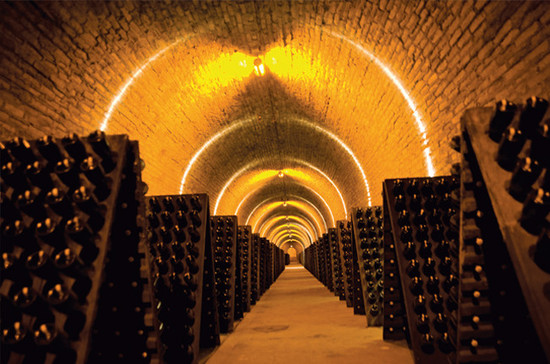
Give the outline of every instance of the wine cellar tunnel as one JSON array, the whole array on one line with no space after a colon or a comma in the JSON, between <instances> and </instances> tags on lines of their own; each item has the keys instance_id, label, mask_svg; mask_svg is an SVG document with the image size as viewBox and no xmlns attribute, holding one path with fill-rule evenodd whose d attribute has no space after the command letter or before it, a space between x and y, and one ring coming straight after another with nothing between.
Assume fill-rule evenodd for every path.
<instances>
[{"instance_id":1,"label":"wine cellar tunnel","mask_svg":"<svg viewBox=\"0 0 550 364\"><path fill-rule=\"evenodd\" d=\"M452 138L460 133L460 118L469 108L493 106L497 99L523 100L532 95L548 98L550 79L550 1L327 1L254 1L87 1L3 2L0 7L0 141L20 137L30 140L49 135L59 139L71 133L85 136L98 129L109 135L125 134L139 143L139 154L145 165L141 176L147 187L146 196L193 194L208 194L210 216L236 216L238 221L291 255L292 263L305 264L305 251L343 220L352 220L352 208L382 206L384 179L445 176L461 158L450 146Z\"/></svg>"}]
</instances>

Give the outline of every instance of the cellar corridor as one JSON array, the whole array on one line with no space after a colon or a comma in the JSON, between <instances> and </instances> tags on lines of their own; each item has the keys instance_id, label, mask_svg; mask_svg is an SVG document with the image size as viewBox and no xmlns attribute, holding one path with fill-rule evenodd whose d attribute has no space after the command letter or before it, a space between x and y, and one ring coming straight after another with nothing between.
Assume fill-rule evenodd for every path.
<instances>
[{"instance_id":1,"label":"cellar corridor","mask_svg":"<svg viewBox=\"0 0 550 364\"><path fill-rule=\"evenodd\" d=\"M236 327L235 331L223 338L221 346L208 357L202 358L201 363L206 361L210 364L235 363L370 363L382 364L387 363L406 364L414 361L405 341L387 342L382 341L382 327L366 327L366 316L352 315L352 309L346 307L345 301L339 301L337 297L312 276L303 266L296 263L288 266L261 299Z\"/></svg>"},{"instance_id":2,"label":"cellar corridor","mask_svg":"<svg viewBox=\"0 0 550 364\"><path fill-rule=\"evenodd\" d=\"M0 0L0 364L211 364L254 363L485 364L550 363L550 0L47 0Z\"/></svg>"}]
</instances>

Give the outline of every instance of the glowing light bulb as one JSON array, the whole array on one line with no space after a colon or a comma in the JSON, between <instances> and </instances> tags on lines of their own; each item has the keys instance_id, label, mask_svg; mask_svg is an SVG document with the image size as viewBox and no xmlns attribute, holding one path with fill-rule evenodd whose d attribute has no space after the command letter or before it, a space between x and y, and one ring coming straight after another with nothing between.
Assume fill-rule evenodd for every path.
<instances>
[{"instance_id":1,"label":"glowing light bulb","mask_svg":"<svg viewBox=\"0 0 550 364\"><path fill-rule=\"evenodd\" d=\"M283 171L279 171L278 176L279 178L283 178L284 176L284 175Z\"/></svg>"},{"instance_id":2,"label":"glowing light bulb","mask_svg":"<svg viewBox=\"0 0 550 364\"><path fill-rule=\"evenodd\" d=\"M284 201L283 204L284 207L288 206L287 205L287 201Z\"/></svg>"},{"instance_id":3,"label":"glowing light bulb","mask_svg":"<svg viewBox=\"0 0 550 364\"><path fill-rule=\"evenodd\" d=\"M263 76L265 73L265 68L260 58L256 58L254 61L254 73L258 76Z\"/></svg>"}]
</instances>

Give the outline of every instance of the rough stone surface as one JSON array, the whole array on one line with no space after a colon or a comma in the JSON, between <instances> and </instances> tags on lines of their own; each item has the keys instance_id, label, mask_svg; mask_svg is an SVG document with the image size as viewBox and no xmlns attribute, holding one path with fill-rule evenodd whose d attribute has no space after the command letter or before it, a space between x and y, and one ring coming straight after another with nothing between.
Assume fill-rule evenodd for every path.
<instances>
[{"instance_id":1,"label":"rough stone surface","mask_svg":"<svg viewBox=\"0 0 550 364\"><path fill-rule=\"evenodd\" d=\"M207 192L214 201L227 181L248 164L251 172L310 164L335 181L348 206L367 206L366 185L351 155L329 135L335 135L352 150L366 173L373 205L381 202L381 182L386 178L427 175L424 144L408 101L380 66L389 68L407 91L426 127L425 134L437 174L446 174L456 157L447 145L451 137L458 132L459 115L468 107L491 104L502 97L520 102L532 94L549 97L550 71L550 2L540 1L257 1L178 1L172 2L120 1L2 2L0 8L0 137L4 139L19 135L32 138L48 134L62 136L71 131L87 133L100 127L116 99L106 130L110 133L126 133L140 141L141 154L148 165L143 174L152 194L178 193L185 168L198 149L221 130L231 128L206 148L189 172L183 191ZM339 219L344 217L339 198L335 198L322 175L310 168L311 185L326 199ZM229 186L220 204L219 213L233 213L247 192L235 182ZM239 213L241 220L265 199L263 181ZM270 190L273 197L282 199L296 192L301 183L289 184ZM260 55L268 69L266 75L259 78L252 73L252 60ZM325 207L318 198L312 201L321 210ZM381 64L375 63L367 54L373 54Z\"/></svg>"}]
</instances>

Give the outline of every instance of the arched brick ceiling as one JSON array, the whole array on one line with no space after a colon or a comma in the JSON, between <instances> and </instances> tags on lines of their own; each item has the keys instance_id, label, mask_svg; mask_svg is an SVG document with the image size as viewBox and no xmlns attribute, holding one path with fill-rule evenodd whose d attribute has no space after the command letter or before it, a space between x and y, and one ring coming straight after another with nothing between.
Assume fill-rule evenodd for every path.
<instances>
[{"instance_id":1,"label":"arched brick ceiling","mask_svg":"<svg viewBox=\"0 0 550 364\"><path fill-rule=\"evenodd\" d=\"M454 156L447 144L458 129L459 116L466 107L491 104L497 98L507 97L519 101L532 94L547 95L550 78L550 2L507 2L307 1L302 3L275 1L227 2L223 1L173 2L18 2L1 4L0 115L2 140L17 135L37 137L47 134L61 136L72 130L83 134L103 126L108 133L125 133L140 141L141 154L147 165L143 174L152 194L203 192L210 194L212 207L223 190L217 212L233 213L245 197L239 211L240 219L269 197L301 196L319 209L319 215L328 218L321 199L312 190L327 201L337 220L344 217L332 183L338 187L348 207L381 203L381 182L385 178L447 173ZM310 178L283 178L288 184L274 178L250 184L248 178L259 172L297 169ZM261 78L252 73L252 62L259 55L268 70ZM268 218L282 214L278 207Z\"/></svg>"},{"instance_id":2,"label":"arched brick ceiling","mask_svg":"<svg viewBox=\"0 0 550 364\"><path fill-rule=\"evenodd\" d=\"M297 255L299 255L304 249L302 245L300 244L298 244L293 241L289 241L284 243L279 247L282 249L286 252L288 252L288 249L292 247L293 248L296 250Z\"/></svg>"}]
</instances>

